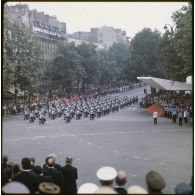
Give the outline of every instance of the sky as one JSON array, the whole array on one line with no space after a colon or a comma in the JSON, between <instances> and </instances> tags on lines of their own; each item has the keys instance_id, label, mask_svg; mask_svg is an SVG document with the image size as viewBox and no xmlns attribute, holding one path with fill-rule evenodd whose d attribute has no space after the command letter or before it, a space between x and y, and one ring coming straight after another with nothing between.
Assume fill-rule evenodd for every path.
<instances>
[{"instance_id":1,"label":"sky","mask_svg":"<svg viewBox=\"0 0 195 195\"><path fill-rule=\"evenodd\" d=\"M56 16L60 22L65 22L67 27L67 33L72 33L78 31L88 31L89 33L91 27L111 26L115 28L119 28L126 31L127 36L133 38L137 32L141 31L143 28L148 27L154 30L156 29L163 33L164 33L164 25L167 24L174 25L171 17L174 12L182 8L183 5L188 5L188 2L26 2L20 1L21 4L24 3L28 5L30 9L35 9L44 12L49 15ZM17 3L13 3L8 3L8 5L12 5Z\"/></svg>"}]
</instances>

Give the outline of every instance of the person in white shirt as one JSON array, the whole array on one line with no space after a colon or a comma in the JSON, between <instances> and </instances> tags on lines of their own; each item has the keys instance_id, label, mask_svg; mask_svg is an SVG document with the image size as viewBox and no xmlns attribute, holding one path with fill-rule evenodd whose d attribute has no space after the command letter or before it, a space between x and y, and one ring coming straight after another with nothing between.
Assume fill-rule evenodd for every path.
<instances>
[{"instance_id":1,"label":"person in white shirt","mask_svg":"<svg viewBox=\"0 0 195 195\"><path fill-rule=\"evenodd\" d=\"M153 113L154 124L157 124L158 113L156 111L154 112Z\"/></svg>"}]
</instances>

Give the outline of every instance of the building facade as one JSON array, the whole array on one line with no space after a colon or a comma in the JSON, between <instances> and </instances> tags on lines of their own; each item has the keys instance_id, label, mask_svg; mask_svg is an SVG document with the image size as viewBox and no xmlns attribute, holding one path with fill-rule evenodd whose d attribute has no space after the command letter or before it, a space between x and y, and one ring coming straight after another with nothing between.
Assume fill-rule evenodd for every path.
<instances>
[{"instance_id":1,"label":"building facade","mask_svg":"<svg viewBox=\"0 0 195 195\"><path fill-rule=\"evenodd\" d=\"M66 23L60 22L59 22L55 16L50 16L46 14L43 12L38 12L35 10L29 10L29 6L22 4L16 4L18 5L11 6L5 5L4 10L4 17L13 23L17 23L26 27L30 29L35 35L37 39L41 49L41 58L44 60L50 60L54 58L56 54L56 52L57 46L60 41L65 41L67 38L66 27Z\"/></svg>"},{"instance_id":2,"label":"building facade","mask_svg":"<svg viewBox=\"0 0 195 195\"><path fill-rule=\"evenodd\" d=\"M89 33L90 32L77 31L79 32L74 32L74 33L69 35L69 37L75 39L79 40L88 41Z\"/></svg>"},{"instance_id":3,"label":"building facade","mask_svg":"<svg viewBox=\"0 0 195 195\"><path fill-rule=\"evenodd\" d=\"M126 32L121 30L122 29L116 29L112 27L104 26L100 28L92 28L90 29L89 38L88 40L91 42L99 43L103 44L106 48L108 48L114 44L112 43L120 43L129 44L128 37L126 36Z\"/></svg>"}]
</instances>

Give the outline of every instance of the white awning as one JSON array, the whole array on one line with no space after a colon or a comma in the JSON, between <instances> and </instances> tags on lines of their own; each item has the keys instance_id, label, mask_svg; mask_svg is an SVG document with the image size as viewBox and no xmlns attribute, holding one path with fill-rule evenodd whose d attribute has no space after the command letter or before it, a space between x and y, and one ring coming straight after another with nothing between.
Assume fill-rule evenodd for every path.
<instances>
[{"instance_id":1,"label":"white awning","mask_svg":"<svg viewBox=\"0 0 195 195\"><path fill-rule=\"evenodd\" d=\"M163 79L152 77L138 77L136 78L140 80L144 83L149 85L154 88L166 90L171 91L192 91L192 84L188 84L183 82L181 82L170 80Z\"/></svg>"}]
</instances>

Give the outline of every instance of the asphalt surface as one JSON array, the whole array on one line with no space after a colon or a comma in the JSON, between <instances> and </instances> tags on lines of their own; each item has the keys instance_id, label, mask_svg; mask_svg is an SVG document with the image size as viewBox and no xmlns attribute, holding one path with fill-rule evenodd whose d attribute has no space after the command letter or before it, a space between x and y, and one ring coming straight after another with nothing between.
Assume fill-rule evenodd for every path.
<instances>
[{"instance_id":1,"label":"asphalt surface","mask_svg":"<svg viewBox=\"0 0 195 195\"><path fill-rule=\"evenodd\" d=\"M67 125L62 117L52 121L48 119L45 125L39 125L37 120L32 124L23 120L23 115L11 116L5 117L2 121L2 154L9 156L9 161L20 164L22 157L35 157L36 163L34 164L40 165L44 164L46 156L51 153L57 154L57 163L64 165L65 157L70 156L74 157L73 165L78 168L78 186L87 182L92 182L100 185L96 175L96 171L103 166L112 166L118 169L122 169L128 173L128 181L126 185L127 188L132 185L140 185L146 189L145 176L149 170L154 170L159 171L166 181L166 187L163 193L174 193L174 187L181 182L187 182L192 173L193 160L192 155L193 140L192 133L192 126L188 125L179 126L178 123L173 125L171 120L162 117L158 119L158 124L154 126L152 117L143 109L139 107L139 104L134 104L119 111L92 121L88 119L73 120ZM144 96L144 88L140 87L120 94L119 96L129 95L129 97L135 95L142 97Z\"/></svg>"}]
</instances>

